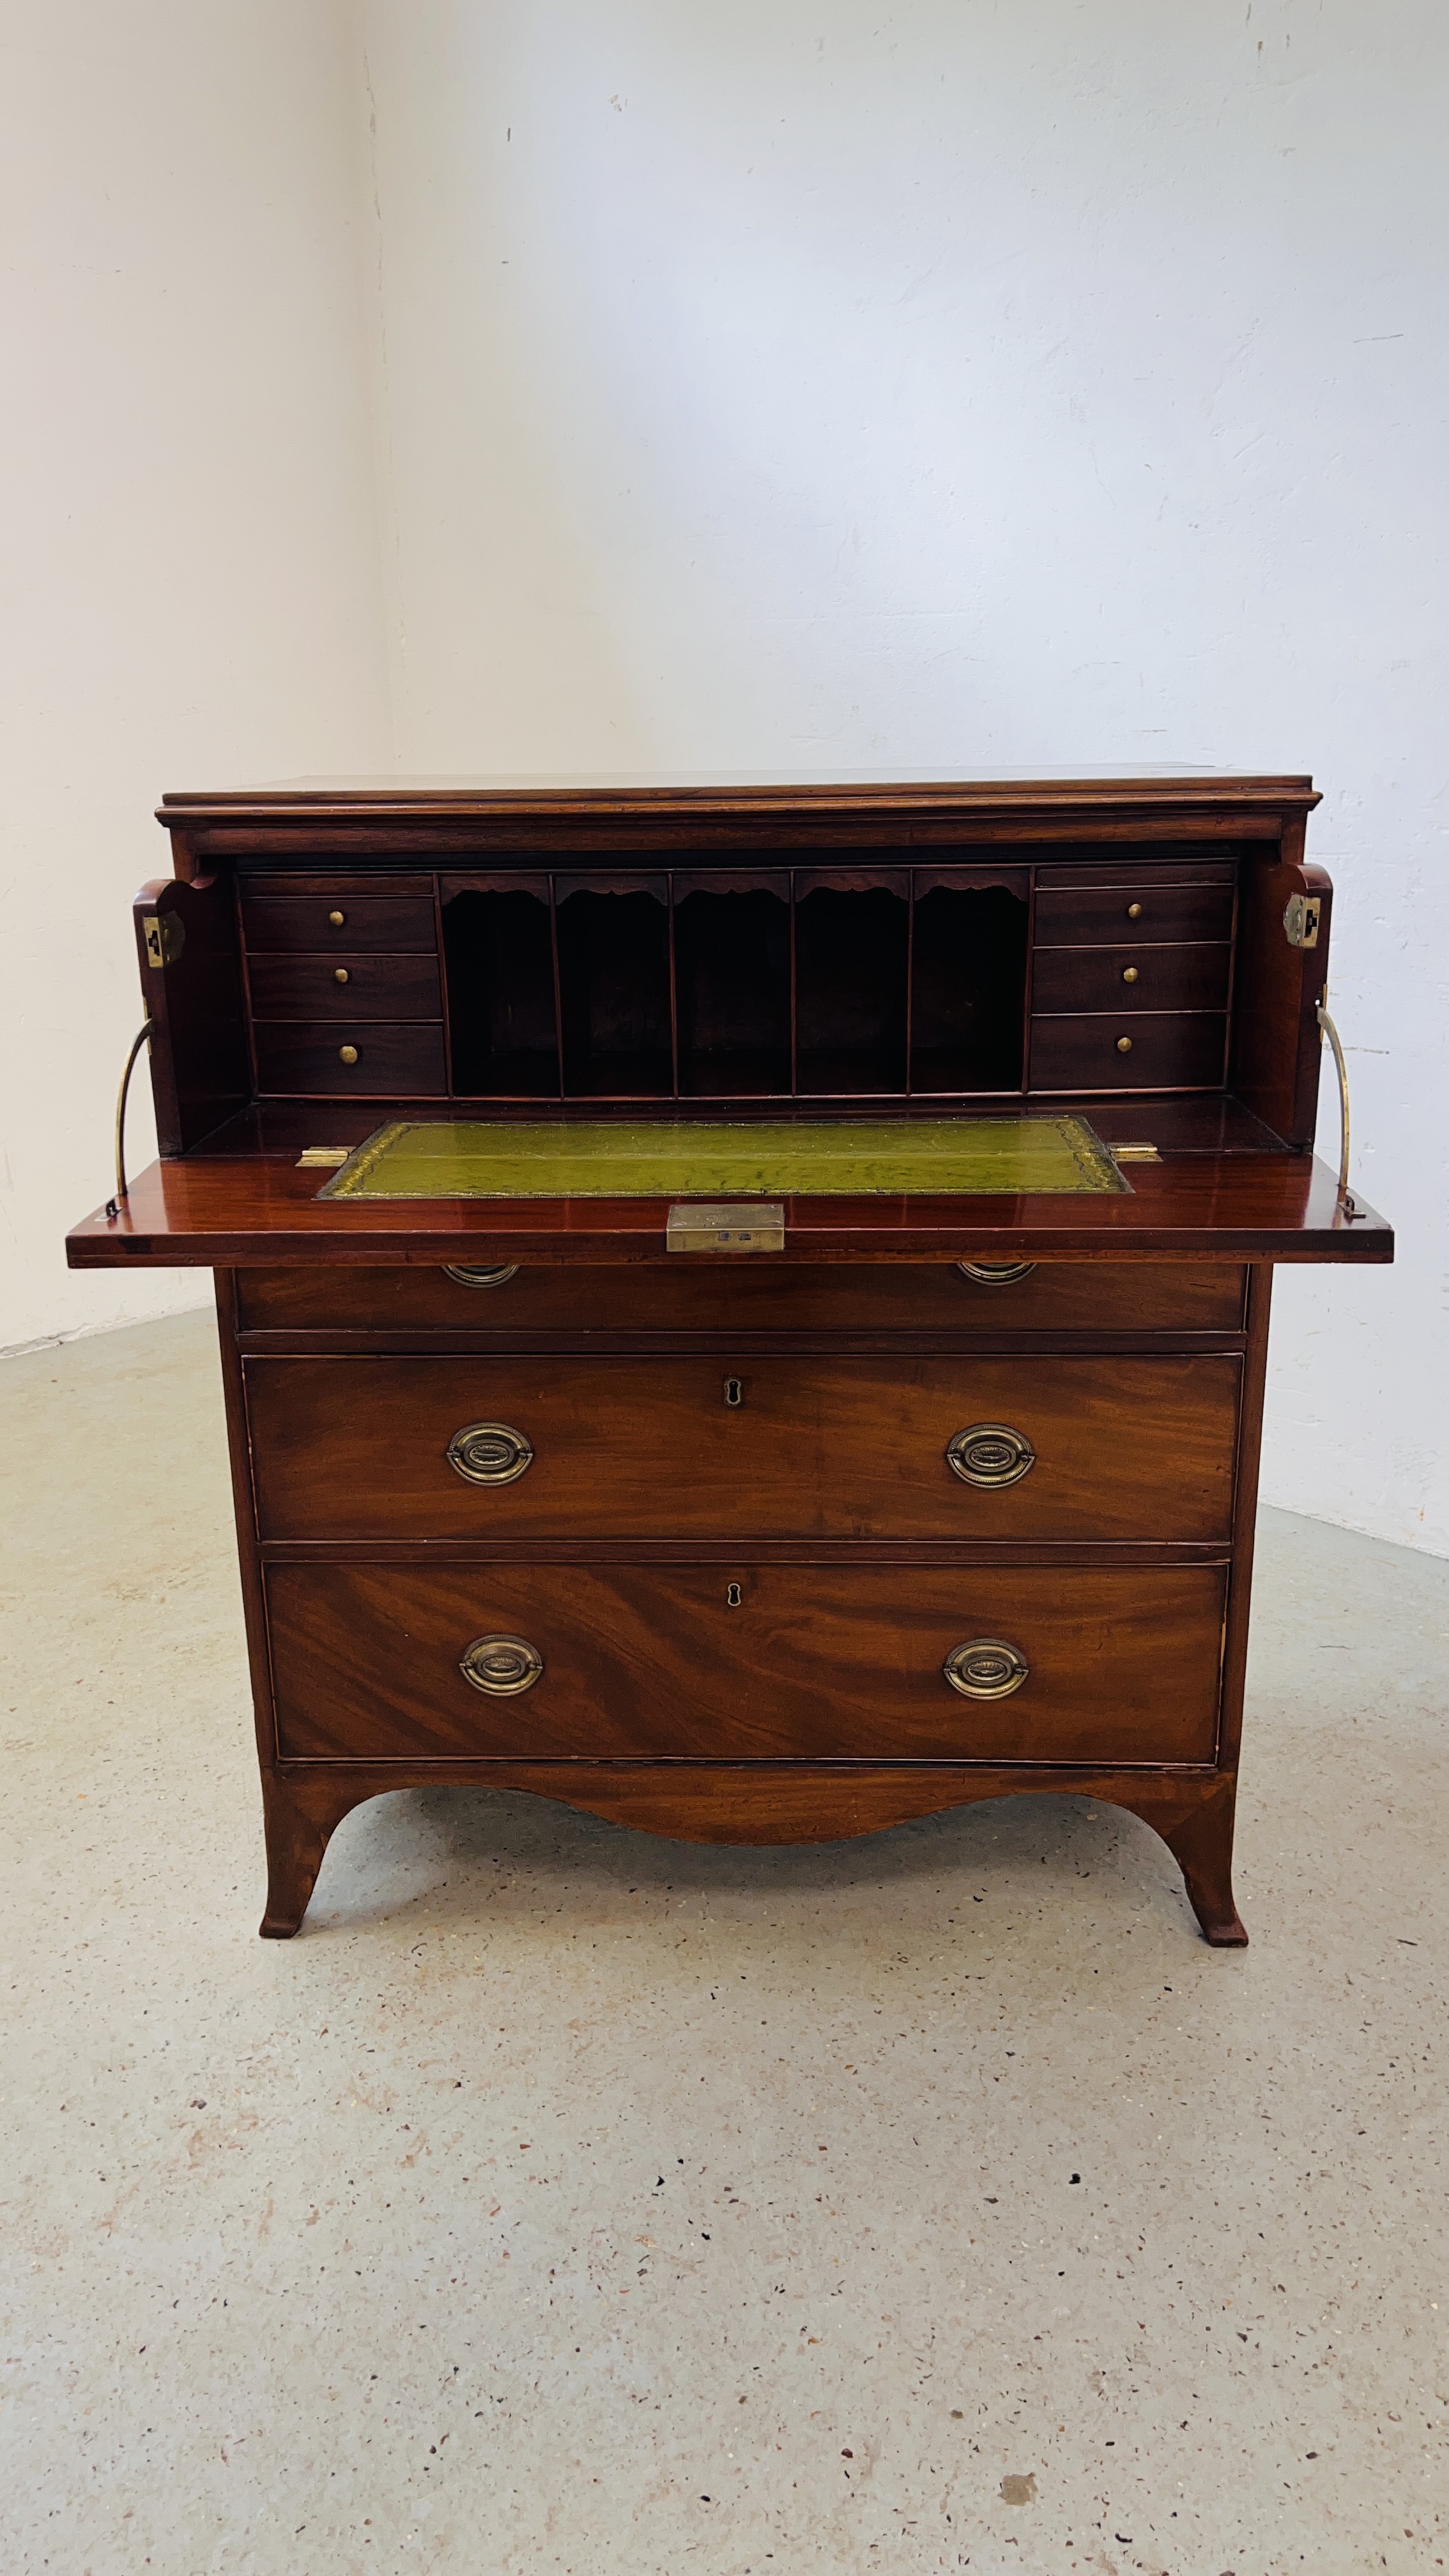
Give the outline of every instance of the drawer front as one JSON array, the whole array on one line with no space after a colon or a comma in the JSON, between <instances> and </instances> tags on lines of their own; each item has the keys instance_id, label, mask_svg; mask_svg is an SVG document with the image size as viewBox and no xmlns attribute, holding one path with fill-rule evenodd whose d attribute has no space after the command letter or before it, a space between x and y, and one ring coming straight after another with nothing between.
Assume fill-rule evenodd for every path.
<instances>
[{"instance_id":1,"label":"drawer front","mask_svg":"<svg viewBox=\"0 0 1449 2576\"><path fill-rule=\"evenodd\" d=\"M253 1014L260 1021L415 1020L441 1022L442 1010L440 977L435 956L348 953L340 956L292 955L255 956L249 959L248 974Z\"/></svg>"},{"instance_id":2,"label":"drawer front","mask_svg":"<svg viewBox=\"0 0 1449 2576\"><path fill-rule=\"evenodd\" d=\"M730 1359L250 1358L244 1363L262 1537L338 1539L650 1535L1226 1541L1230 1528L1240 1360L1225 1354L1189 1358L765 1359L732 1365ZM1012 1482L971 1482L950 1464L948 1444L979 1426L998 1426L1027 1446L1030 1461ZM474 1481L449 1460L450 1444L474 1426L501 1425L532 1453L508 1481Z\"/></svg>"},{"instance_id":3,"label":"drawer front","mask_svg":"<svg viewBox=\"0 0 1449 2576\"><path fill-rule=\"evenodd\" d=\"M442 1025L384 1021L338 1022L329 1025L304 1022L257 1022L254 1027L259 1091L264 1094L346 1096L369 1098L446 1094L447 1084Z\"/></svg>"},{"instance_id":4,"label":"drawer front","mask_svg":"<svg viewBox=\"0 0 1449 2576\"><path fill-rule=\"evenodd\" d=\"M1219 1013L1134 1013L1033 1018L1031 1027L1030 1086L1033 1092L1216 1088L1224 1079L1227 1020Z\"/></svg>"},{"instance_id":5,"label":"drawer front","mask_svg":"<svg viewBox=\"0 0 1449 2576\"><path fill-rule=\"evenodd\" d=\"M1215 1758L1225 1571L1218 1567L1127 1573L1075 1568L920 1569L739 1566L270 1567L267 1582L279 1753L290 1759L934 1760L1106 1763L1209 1763ZM1007 1646L1027 1671L1009 1696L976 1700L953 1688L942 1669L956 1649L982 1640ZM473 1687L459 1670L470 1647L487 1638L519 1642L542 1667L528 1687L497 1697ZM505 1650L516 1671L530 1668L515 1643Z\"/></svg>"},{"instance_id":6,"label":"drawer front","mask_svg":"<svg viewBox=\"0 0 1449 2576\"><path fill-rule=\"evenodd\" d=\"M419 896L394 898L335 891L261 892L245 889L240 903L248 952L332 953L401 952L436 953L435 915L430 891Z\"/></svg>"},{"instance_id":7,"label":"drawer front","mask_svg":"<svg viewBox=\"0 0 1449 2576\"><path fill-rule=\"evenodd\" d=\"M1228 943L1198 942L1175 946L1139 945L1098 949L1066 947L1036 950L1033 974L1033 1007L1039 1013L1112 1013L1165 1011L1224 1011L1227 1003L1231 949Z\"/></svg>"},{"instance_id":8,"label":"drawer front","mask_svg":"<svg viewBox=\"0 0 1449 2576\"><path fill-rule=\"evenodd\" d=\"M1144 942L1225 941L1231 937L1234 900L1233 887L1195 884L1177 886L1126 881L1114 886L1038 888L1035 935L1038 946L1058 945L1091 946Z\"/></svg>"},{"instance_id":9,"label":"drawer front","mask_svg":"<svg viewBox=\"0 0 1449 2576\"><path fill-rule=\"evenodd\" d=\"M531 1332L602 1338L622 1334L860 1334L903 1331L1016 1335L1043 1332L1233 1334L1243 1326L1245 1273L1239 1264L1036 1264L1020 1278L979 1281L954 1265L732 1263L728 1258L680 1256L652 1265L523 1265L498 1282L471 1286L436 1266L238 1271L241 1330L527 1335Z\"/></svg>"}]
</instances>

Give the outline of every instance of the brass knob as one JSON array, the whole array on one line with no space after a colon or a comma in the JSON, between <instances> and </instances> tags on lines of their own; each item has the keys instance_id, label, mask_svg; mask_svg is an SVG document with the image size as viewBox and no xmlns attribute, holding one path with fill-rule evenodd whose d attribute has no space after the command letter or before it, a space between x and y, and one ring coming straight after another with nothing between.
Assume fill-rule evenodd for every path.
<instances>
[{"instance_id":1,"label":"brass knob","mask_svg":"<svg viewBox=\"0 0 1449 2576\"><path fill-rule=\"evenodd\" d=\"M1123 982L1130 985L1136 983L1139 979L1139 970L1132 965L1123 970L1122 975Z\"/></svg>"},{"instance_id":2,"label":"brass knob","mask_svg":"<svg viewBox=\"0 0 1449 2576\"><path fill-rule=\"evenodd\" d=\"M334 927L343 926L346 918L345 913L339 909L332 909L328 915L329 924Z\"/></svg>"},{"instance_id":3,"label":"brass knob","mask_svg":"<svg viewBox=\"0 0 1449 2576\"><path fill-rule=\"evenodd\" d=\"M1126 908L1126 917L1131 920L1137 920L1142 916L1143 908L1141 902L1132 902Z\"/></svg>"},{"instance_id":4,"label":"brass knob","mask_svg":"<svg viewBox=\"0 0 1449 2576\"><path fill-rule=\"evenodd\" d=\"M457 1265L449 1264L442 1265L445 1275L470 1288L486 1288L500 1285L517 1275L519 1265L515 1263L498 1266Z\"/></svg>"},{"instance_id":5,"label":"brass knob","mask_svg":"<svg viewBox=\"0 0 1449 2576\"><path fill-rule=\"evenodd\" d=\"M961 1260L955 1265L962 1274L979 1284L990 1286L1002 1286L1016 1282L1030 1275L1038 1265L1031 1261L975 1262Z\"/></svg>"},{"instance_id":6,"label":"brass knob","mask_svg":"<svg viewBox=\"0 0 1449 2576\"><path fill-rule=\"evenodd\" d=\"M1131 1052L1133 1043L1132 1039L1127 1036L1121 1036L1116 1042L1116 1051L1124 1055Z\"/></svg>"},{"instance_id":7,"label":"brass knob","mask_svg":"<svg viewBox=\"0 0 1449 2576\"><path fill-rule=\"evenodd\" d=\"M347 984L350 979L348 970L342 966L334 970L334 981L343 985Z\"/></svg>"},{"instance_id":8,"label":"brass knob","mask_svg":"<svg viewBox=\"0 0 1449 2576\"><path fill-rule=\"evenodd\" d=\"M952 1688L963 1695L978 1700L998 1700L1014 1693L1028 1679L1029 1667L1018 1649L1003 1640L980 1638L956 1646L945 1660L941 1671Z\"/></svg>"},{"instance_id":9,"label":"brass knob","mask_svg":"<svg viewBox=\"0 0 1449 2576\"><path fill-rule=\"evenodd\" d=\"M1015 1428L1000 1423L979 1423L957 1433L948 1443L945 1454L953 1473L965 1482L981 1488L1004 1488L1015 1484L1029 1473L1037 1458L1031 1442Z\"/></svg>"},{"instance_id":10,"label":"brass knob","mask_svg":"<svg viewBox=\"0 0 1449 2576\"><path fill-rule=\"evenodd\" d=\"M522 1476L533 1462L534 1452L526 1437L506 1424L486 1422L464 1426L454 1434L445 1453L448 1465L466 1482L491 1487L506 1485Z\"/></svg>"},{"instance_id":11,"label":"brass knob","mask_svg":"<svg viewBox=\"0 0 1449 2576\"><path fill-rule=\"evenodd\" d=\"M359 1059L359 1050L351 1044L344 1044L339 1049L339 1059L346 1066L355 1066Z\"/></svg>"},{"instance_id":12,"label":"brass knob","mask_svg":"<svg viewBox=\"0 0 1449 2576\"><path fill-rule=\"evenodd\" d=\"M465 1651L458 1668L463 1678L473 1687L488 1696L513 1696L529 1690L545 1671L542 1655L526 1640L508 1635L493 1635L475 1639Z\"/></svg>"}]
</instances>

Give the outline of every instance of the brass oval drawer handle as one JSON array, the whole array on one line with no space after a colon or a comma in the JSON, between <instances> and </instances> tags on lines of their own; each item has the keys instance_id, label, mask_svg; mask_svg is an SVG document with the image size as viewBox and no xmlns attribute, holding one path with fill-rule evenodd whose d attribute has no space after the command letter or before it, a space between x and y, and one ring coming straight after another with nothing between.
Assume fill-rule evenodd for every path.
<instances>
[{"instance_id":1,"label":"brass oval drawer handle","mask_svg":"<svg viewBox=\"0 0 1449 2576\"><path fill-rule=\"evenodd\" d=\"M522 1476L533 1462L534 1452L530 1441L510 1426L498 1423L476 1423L460 1428L450 1441L446 1454L447 1462L465 1482L492 1487L505 1485Z\"/></svg>"},{"instance_id":2,"label":"brass oval drawer handle","mask_svg":"<svg viewBox=\"0 0 1449 2576\"><path fill-rule=\"evenodd\" d=\"M525 1692L535 1684L545 1670L543 1658L532 1644L520 1637L493 1635L475 1639L467 1648L457 1669L471 1686L488 1696L513 1696Z\"/></svg>"},{"instance_id":3,"label":"brass oval drawer handle","mask_svg":"<svg viewBox=\"0 0 1449 2576\"><path fill-rule=\"evenodd\" d=\"M1028 1474L1036 1462L1036 1454L1030 1441L1014 1427L995 1423L980 1423L958 1432L948 1444L945 1454L952 1471L963 1481L982 1488L1003 1488L1013 1485Z\"/></svg>"},{"instance_id":4,"label":"brass oval drawer handle","mask_svg":"<svg viewBox=\"0 0 1449 2576\"><path fill-rule=\"evenodd\" d=\"M1038 1265L1031 1261L974 1262L962 1260L955 1265L962 1274L980 1284L990 1286L1002 1286L1016 1282L1030 1275Z\"/></svg>"},{"instance_id":5,"label":"brass oval drawer handle","mask_svg":"<svg viewBox=\"0 0 1449 2576\"><path fill-rule=\"evenodd\" d=\"M1003 1640L980 1638L957 1645L947 1657L941 1670L949 1685L963 1696L980 1700L996 1700L1012 1695L1028 1679L1029 1667L1018 1649Z\"/></svg>"},{"instance_id":6,"label":"brass oval drawer handle","mask_svg":"<svg viewBox=\"0 0 1449 2576\"><path fill-rule=\"evenodd\" d=\"M486 1288L500 1285L517 1275L520 1264L515 1263L496 1266L462 1265L442 1264L445 1275L469 1288Z\"/></svg>"}]
</instances>

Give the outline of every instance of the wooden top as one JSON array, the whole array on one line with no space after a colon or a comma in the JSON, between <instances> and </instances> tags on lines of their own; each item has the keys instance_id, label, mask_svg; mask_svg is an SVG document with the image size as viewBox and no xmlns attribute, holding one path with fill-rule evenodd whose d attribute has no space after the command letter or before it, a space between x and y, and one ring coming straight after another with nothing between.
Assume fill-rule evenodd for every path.
<instances>
[{"instance_id":1,"label":"wooden top","mask_svg":"<svg viewBox=\"0 0 1449 2576\"><path fill-rule=\"evenodd\" d=\"M283 1151L200 1152L144 1170L114 1220L98 1209L67 1236L69 1266L256 1266L346 1263L729 1261L807 1261L1056 1258L1158 1259L1217 1258L1384 1263L1393 1259L1393 1231L1371 1210L1351 1223L1338 1206L1336 1176L1318 1160L1285 1152L1185 1152L1130 1167L1131 1195L787 1200L784 1254L667 1254L665 1200L451 1200L362 1203L318 1199L326 1173L297 1167L294 1147Z\"/></svg>"},{"instance_id":2,"label":"wooden top","mask_svg":"<svg viewBox=\"0 0 1449 2576\"><path fill-rule=\"evenodd\" d=\"M925 846L963 837L1139 838L1154 831L1275 841L1320 801L1308 775L1149 767L1108 773L1074 772L944 778L928 773L804 780L755 775L723 780L681 775L426 780L401 778L307 779L219 791L169 793L157 818L174 836L178 874L188 876L207 858L284 858L295 850L361 853L454 845L515 849L625 845L633 836L694 849L759 844L778 835L821 844L888 840Z\"/></svg>"}]
</instances>

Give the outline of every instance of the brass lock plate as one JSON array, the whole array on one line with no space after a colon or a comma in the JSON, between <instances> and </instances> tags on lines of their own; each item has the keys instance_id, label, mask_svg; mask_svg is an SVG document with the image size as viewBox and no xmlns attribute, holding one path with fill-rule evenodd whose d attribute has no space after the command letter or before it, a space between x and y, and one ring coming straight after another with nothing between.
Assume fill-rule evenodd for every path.
<instances>
[{"instance_id":1,"label":"brass lock plate","mask_svg":"<svg viewBox=\"0 0 1449 2576\"><path fill-rule=\"evenodd\" d=\"M676 1203L669 1207L666 1235L668 1252L737 1252L784 1251L784 1202L747 1202L731 1204Z\"/></svg>"}]
</instances>

